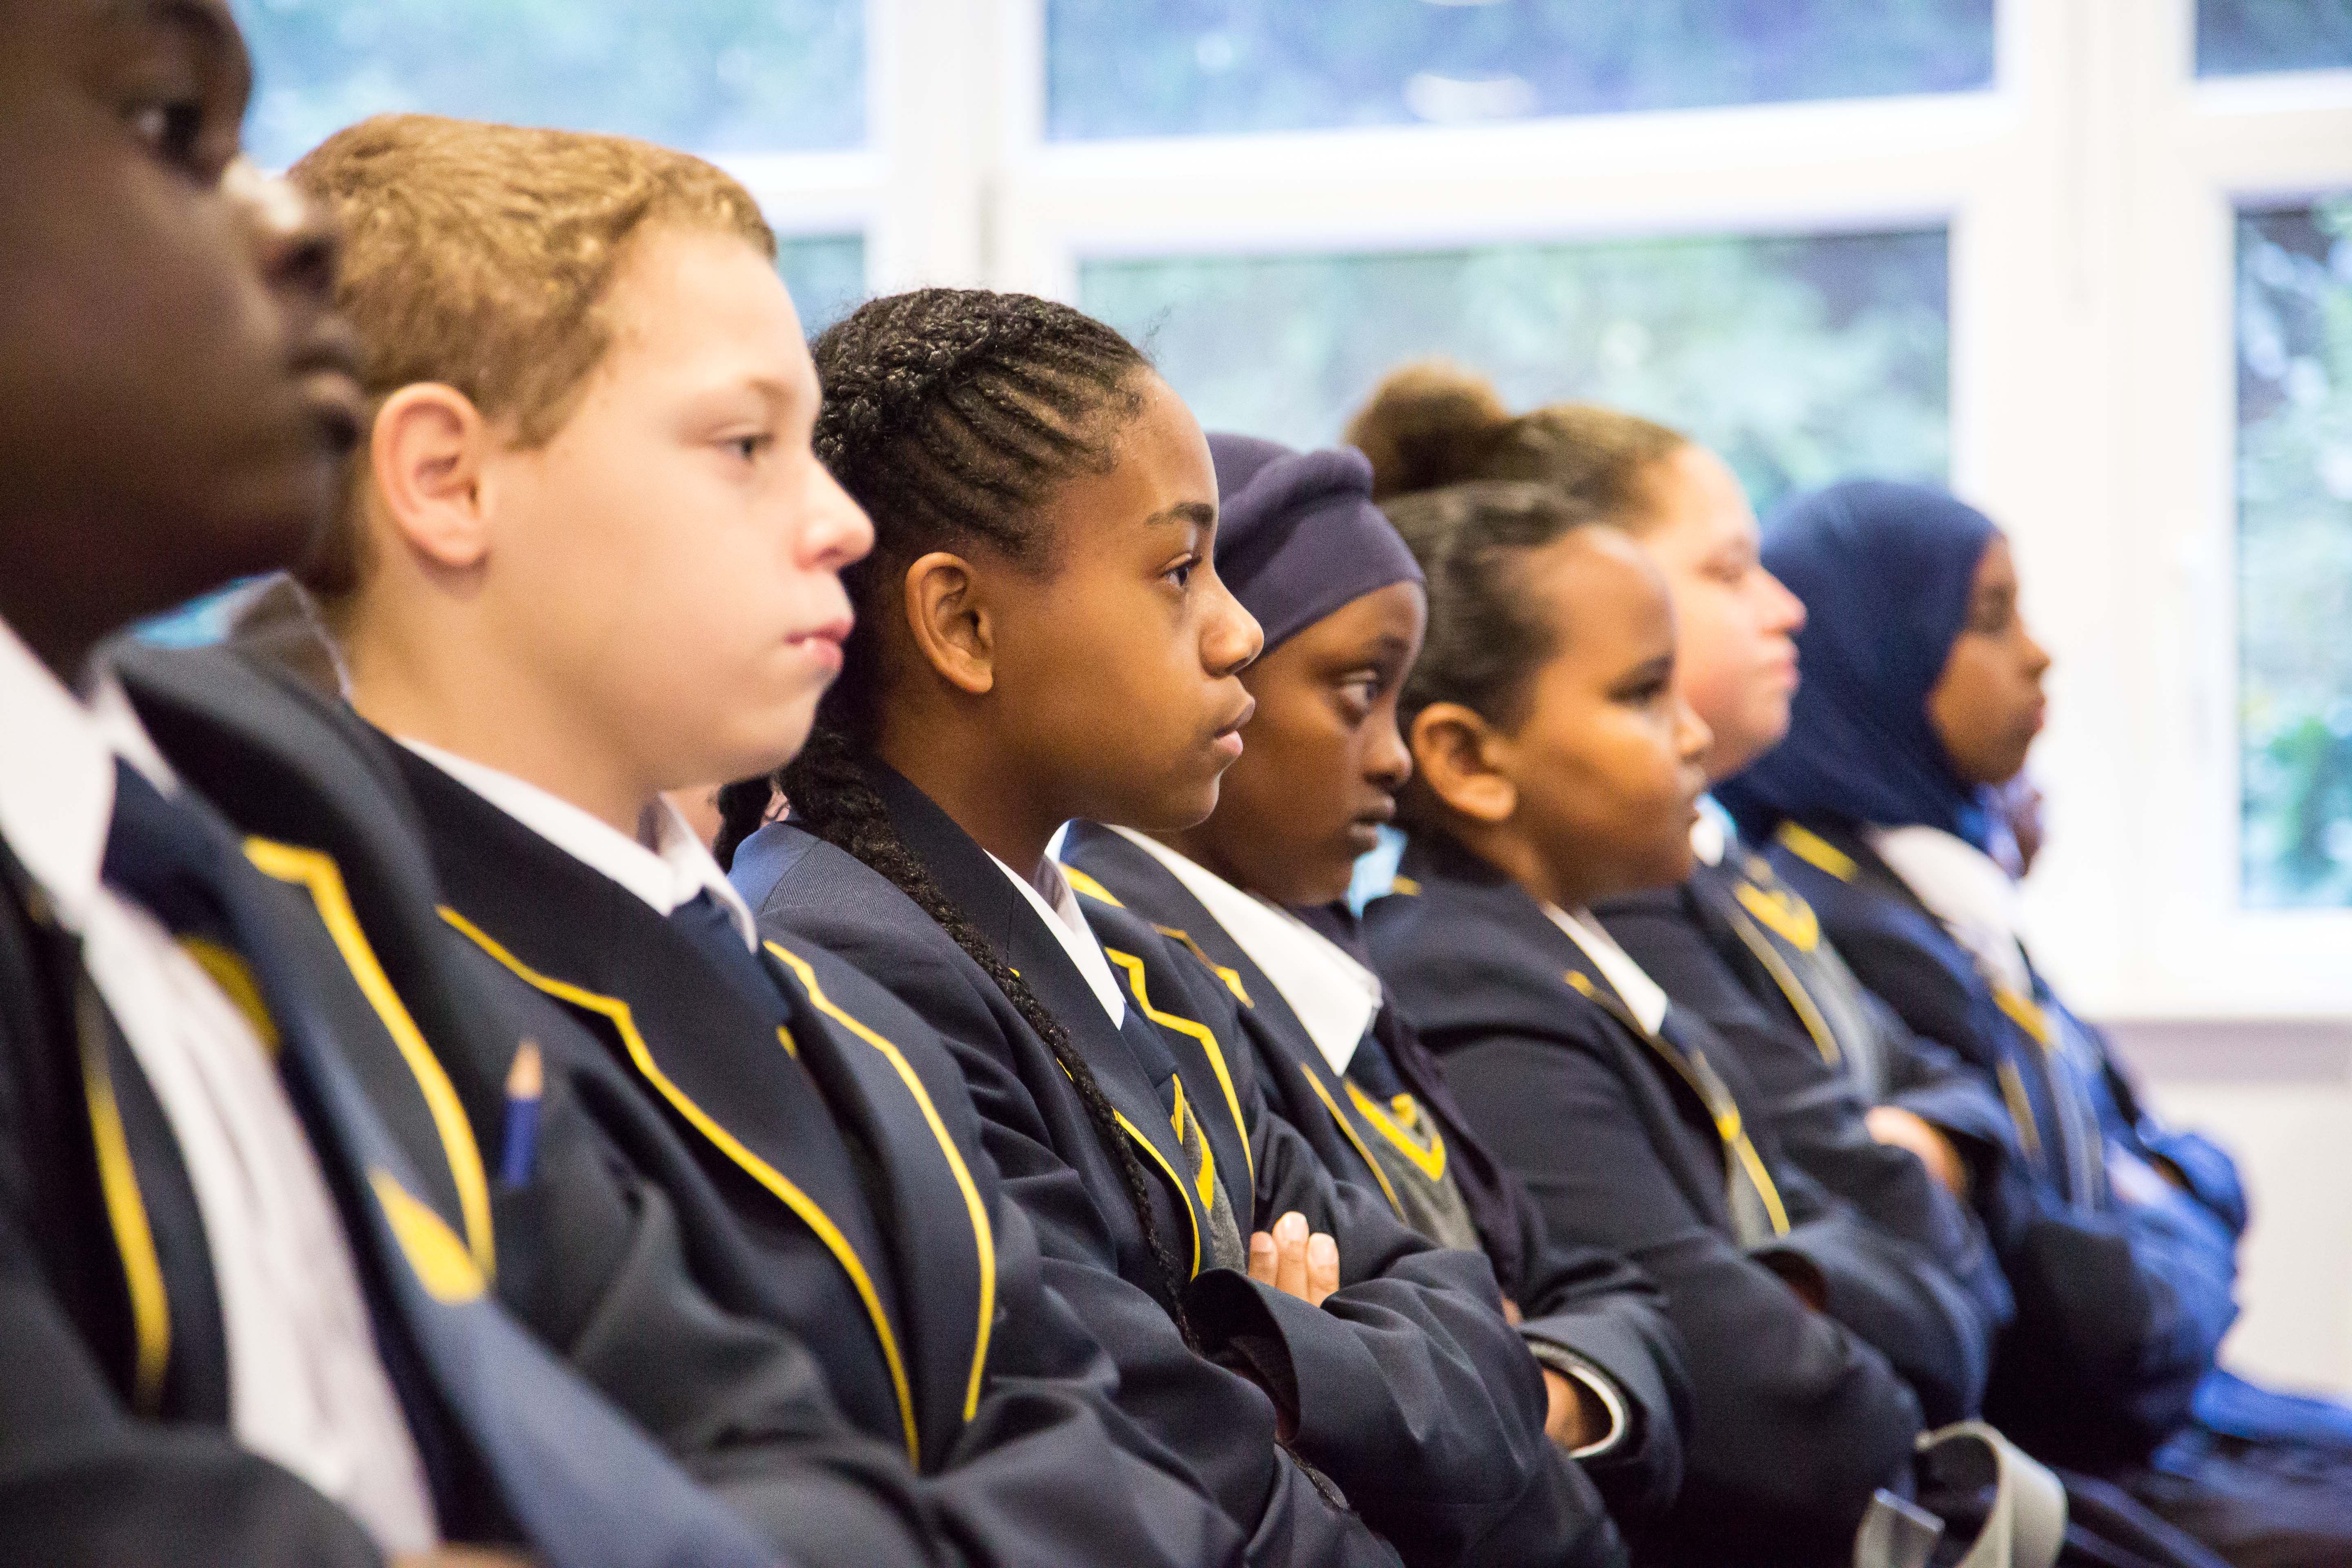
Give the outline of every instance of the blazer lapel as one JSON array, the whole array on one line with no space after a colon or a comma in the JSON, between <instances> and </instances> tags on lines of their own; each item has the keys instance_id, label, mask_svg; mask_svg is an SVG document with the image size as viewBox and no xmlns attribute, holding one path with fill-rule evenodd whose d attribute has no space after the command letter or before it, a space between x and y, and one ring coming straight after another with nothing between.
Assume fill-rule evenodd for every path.
<instances>
[{"instance_id":1,"label":"blazer lapel","mask_svg":"<svg viewBox=\"0 0 2352 1568\"><path fill-rule=\"evenodd\" d=\"M907 1353L914 1363L913 1394L926 1460L938 1460L962 1425L976 1414L995 1317L995 1251L985 1200L926 1086L898 1043L844 1008L824 984L820 968L826 959L772 941L764 944L762 960L793 1004L801 1060L821 1082L835 1113L851 1124L880 1171L890 1210L881 1217L895 1276L922 1287L899 1292L898 1308L908 1326Z\"/></svg>"},{"instance_id":2,"label":"blazer lapel","mask_svg":"<svg viewBox=\"0 0 2352 1568\"><path fill-rule=\"evenodd\" d=\"M813 1068L794 1084L806 1030L778 1030L759 1016L660 915L424 761L404 754L402 765L422 805L447 900L444 920L525 982L562 1004L602 1035L653 1096L730 1165L776 1200L818 1237L856 1296L887 1366L911 1456L919 1447L892 1262L837 1130L825 1121Z\"/></svg>"},{"instance_id":3,"label":"blazer lapel","mask_svg":"<svg viewBox=\"0 0 2352 1568\"><path fill-rule=\"evenodd\" d=\"M921 859L948 897L973 921L1072 1038L1144 1163L1165 1178L1190 1226L1193 1274L1210 1265L1203 1206L1184 1174L1192 1164L1171 1125L1169 1106L1178 1065L1159 1035L1130 1004L1124 1024L1115 1028L1093 991L1052 932L982 848L919 789L883 763L868 763L874 781L904 842Z\"/></svg>"}]
</instances>

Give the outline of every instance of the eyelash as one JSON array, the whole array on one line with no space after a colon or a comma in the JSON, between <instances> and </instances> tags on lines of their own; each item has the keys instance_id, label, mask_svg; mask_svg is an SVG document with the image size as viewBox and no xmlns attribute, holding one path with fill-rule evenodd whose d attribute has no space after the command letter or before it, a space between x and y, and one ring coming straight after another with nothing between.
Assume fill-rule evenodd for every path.
<instances>
[{"instance_id":1,"label":"eyelash","mask_svg":"<svg viewBox=\"0 0 2352 1568\"><path fill-rule=\"evenodd\" d=\"M759 455L773 445L774 437L767 433L759 435L730 437L723 444L747 462L755 461Z\"/></svg>"},{"instance_id":2,"label":"eyelash","mask_svg":"<svg viewBox=\"0 0 2352 1568\"><path fill-rule=\"evenodd\" d=\"M191 98L135 105L125 115L131 129L162 159L182 168L194 170L204 129L205 114L203 103Z\"/></svg>"},{"instance_id":3,"label":"eyelash","mask_svg":"<svg viewBox=\"0 0 2352 1568\"><path fill-rule=\"evenodd\" d=\"M1199 558L1193 555L1173 565L1163 574L1164 577L1173 579L1180 590L1188 588L1191 576L1199 564Z\"/></svg>"}]
</instances>

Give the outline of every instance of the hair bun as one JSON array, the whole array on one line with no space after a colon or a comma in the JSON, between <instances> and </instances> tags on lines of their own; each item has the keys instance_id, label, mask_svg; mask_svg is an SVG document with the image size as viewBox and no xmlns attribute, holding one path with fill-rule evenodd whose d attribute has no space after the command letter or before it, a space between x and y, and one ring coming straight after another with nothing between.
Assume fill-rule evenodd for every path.
<instances>
[{"instance_id":1,"label":"hair bun","mask_svg":"<svg viewBox=\"0 0 2352 1568\"><path fill-rule=\"evenodd\" d=\"M1365 452L1373 468L1373 496L1381 498L1435 488L1475 476L1478 458L1492 438L1514 421L1491 381L1462 366L1439 359L1403 365L1384 377L1345 430L1345 441Z\"/></svg>"}]
</instances>

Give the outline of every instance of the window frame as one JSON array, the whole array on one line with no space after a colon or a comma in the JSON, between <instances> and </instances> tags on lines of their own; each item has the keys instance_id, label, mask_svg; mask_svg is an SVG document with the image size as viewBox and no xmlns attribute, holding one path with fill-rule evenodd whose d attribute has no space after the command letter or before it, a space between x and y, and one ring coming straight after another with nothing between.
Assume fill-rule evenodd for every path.
<instances>
[{"instance_id":1,"label":"window frame","mask_svg":"<svg viewBox=\"0 0 2352 1568\"><path fill-rule=\"evenodd\" d=\"M2025 891L2039 955L2087 1012L2121 1018L2340 1016L2352 1011L2352 910L2259 911L2240 908L2233 235L2236 204L2352 188L2352 69L2199 79L2194 72L2194 0L1999 0L1993 85L1951 95L1653 111L1476 126L1401 127L1056 143L1045 139L1045 0L867 0L870 142L864 151L732 162L791 233L865 232L869 287L963 281L1074 298L1082 258L1150 255L1328 252L1700 233L1819 233L1946 224L1950 233L1952 484L2010 531L2024 567L2029 614L2053 653L2053 723L2033 763L2050 799L2051 847Z\"/></svg>"}]
</instances>

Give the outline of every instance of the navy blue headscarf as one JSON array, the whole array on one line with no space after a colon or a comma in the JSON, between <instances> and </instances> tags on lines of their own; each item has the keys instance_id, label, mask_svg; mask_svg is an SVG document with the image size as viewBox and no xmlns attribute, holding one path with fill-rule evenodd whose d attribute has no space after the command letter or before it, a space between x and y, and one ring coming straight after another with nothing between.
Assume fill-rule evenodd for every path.
<instances>
[{"instance_id":1,"label":"navy blue headscarf","mask_svg":"<svg viewBox=\"0 0 2352 1568\"><path fill-rule=\"evenodd\" d=\"M1362 595L1400 582L1422 583L1423 574L1408 547L1371 499L1372 473L1369 458L1352 447L1298 452L1276 442L1221 432L1207 437L1221 495L1215 567L1228 588L1263 626L1265 653Z\"/></svg>"},{"instance_id":2,"label":"navy blue headscarf","mask_svg":"<svg viewBox=\"0 0 2352 1568\"><path fill-rule=\"evenodd\" d=\"M1779 746L1715 792L1752 842L1761 842L1784 818L1934 826L1984 847L1991 817L1985 792L1960 778L1931 724L1925 705L1965 624L1975 570L1998 529L1984 514L1936 489L1878 481L1848 481L1787 504L1763 531L1762 562L1805 605L1808 619L1797 640L1801 679L1788 734Z\"/></svg>"}]
</instances>

